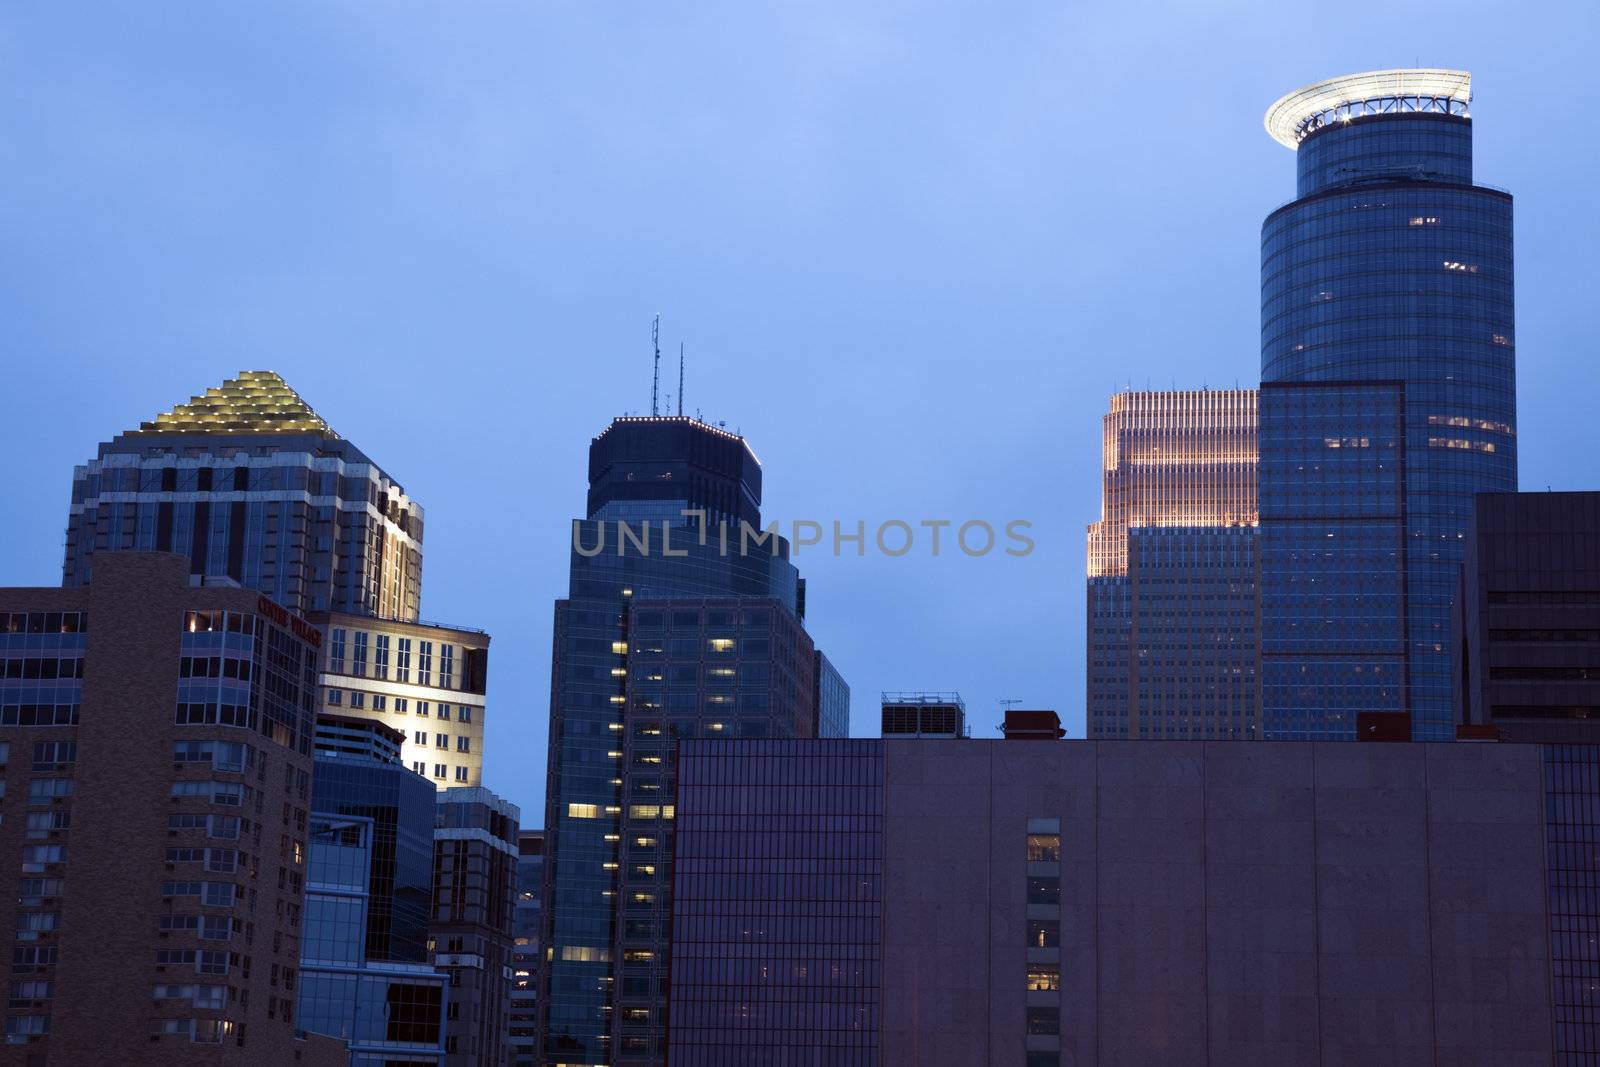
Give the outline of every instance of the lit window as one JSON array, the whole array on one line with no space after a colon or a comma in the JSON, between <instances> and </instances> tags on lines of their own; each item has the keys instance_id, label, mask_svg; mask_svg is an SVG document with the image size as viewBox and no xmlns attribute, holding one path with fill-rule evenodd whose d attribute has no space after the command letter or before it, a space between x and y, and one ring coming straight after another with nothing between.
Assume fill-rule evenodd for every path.
<instances>
[{"instance_id":1,"label":"lit window","mask_svg":"<svg viewBox=\"0 0 1600 1067\"><path fill-rule=\"evenodd\" d=\"M713 638L709 640L709 646L712 651L718 653L725 653L730 652L734 649L735 641L730 638Z\"/></svg>"},{"instance_id":2,"label":"lit window","mask_svg":"<svg viewBox=\"0 0 1600 1067\"><path fill-rule=\"evenodd\" d=\"M1027 970L1027 990L1032 992L1051 991L1056 991L1060 989L1059 969L1057 965L1029 964Z\"/></svg>"},{"instance_id":3,"label":"lit window","mask_svg":"<svg viewBox=\"0 0 1600 1067\"><path fill-rule=\"evenodd\" d=\"M564 961L583 962L605 962L610 960L611 956L609 949L590 946L562 946L559 957Z\"/></svg>"},{"instance_id":4,"label":"lit window","mask_svg":"<svg viewBox=\"0 0 1600 1067\"><path fill-rule=\"evenodd\" d=\"M1028 834L1027 839L1027 861L1032 862L1060 862L1060 836L1056 834Z\"/></svg>"},{"instance_id":5,"label":"lit window","mask_svg":"<svg viewBox=\"0 0 1600 1067\"><path fill-rule=\"evenodd\" d=\"M594 804L569 803L567 815L571 818L596 818L600 816L599 807Z\"/></svg>"}]
</instances>

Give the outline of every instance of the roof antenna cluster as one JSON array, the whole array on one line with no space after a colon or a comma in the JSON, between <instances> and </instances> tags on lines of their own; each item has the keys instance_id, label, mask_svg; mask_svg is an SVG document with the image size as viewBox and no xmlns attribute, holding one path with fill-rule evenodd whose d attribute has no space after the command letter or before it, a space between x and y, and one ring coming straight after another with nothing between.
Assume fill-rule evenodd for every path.
<instances>
[{"instance_id":1,"label":"roof antenna cluster","mask_svg":"<svg viewBox=\"0 0 1600 1067\"><path fill-rule=\"evenodd\" d=\"M651 412L653 418L659 416L659 366L660 362L659 329L660 317L658 313L654 318L652 329L652 338L654 353L654 364L652 388L652 405Z\"/></svg>"},{"instance_id":2,"label":"roof antenna cluster","mask_svg":"<svg viewBox=\"0 0 1600 1067\"><path fill-rule=\"evenodd\" d=\"M678 400L677 415L682 418L683 412L684 365L684 345L680 341L680 359L678 391L677 400Z\"/></svg>"}]
</instances>

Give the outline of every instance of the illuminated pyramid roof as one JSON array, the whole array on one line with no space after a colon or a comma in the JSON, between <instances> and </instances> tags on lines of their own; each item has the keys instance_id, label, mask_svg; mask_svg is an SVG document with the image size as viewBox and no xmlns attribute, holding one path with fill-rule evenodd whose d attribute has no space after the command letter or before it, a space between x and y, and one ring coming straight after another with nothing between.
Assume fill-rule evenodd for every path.
<instances>
[{"instance_id":1,"label":"illuminated pyramid roof","mask_svg":"<svg viewBox=\"0 0 1600 1067\"><path fill-rule=\"evenodd\" d=\"M335 438L339 435L274 371L243 371L236 377L149 421L141 422L138 433L193 434L254 434L315 433Z\"/></svg>"}]
</instances>

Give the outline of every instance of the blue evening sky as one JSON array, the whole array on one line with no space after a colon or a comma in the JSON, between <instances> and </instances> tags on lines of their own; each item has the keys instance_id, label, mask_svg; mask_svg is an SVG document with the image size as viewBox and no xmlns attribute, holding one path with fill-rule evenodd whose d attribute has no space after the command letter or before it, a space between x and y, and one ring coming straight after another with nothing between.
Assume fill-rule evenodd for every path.
<instances>
[{"instance_id":1,"label":"blue evening sky","mask_svg":"<svg viewBox=\"0 0 1600 1067\"><path fill-rule=\"evenodd\" d=\"M1596 132L1593 63L1600 11L1595 4L1392 3L1375 8L1247 3L695 2L315 3L4 4L0 11L0 381L7 411L0 586L57 583L72 471L106 438L244 369L275 369L428 509L423 616L493 632L486 782L542 824L552 601L565 593L569 520L583 510L587 443L615 414L649 409L649 319L659 311L669 352L688 344L688 407L745 432L765 465L767 517L783 520L1029 519L1038 548L1029 558L803 554L812 632L853 686L854 732L873 735L880 689L960 689L978 736L993 736L1001 697L1060 710L1073 735L1083 732L1084 526L1098 516L1100 417L1114 388L1254 385L1258 372L1258 229L1264 214L1293 195L1293 157L1261 129L1264 107L1291 88L1340 73L1421 64L1474 71L1478 178L1516 193L1522 486L1596 488Z\"/></svg>"}]
</instances>

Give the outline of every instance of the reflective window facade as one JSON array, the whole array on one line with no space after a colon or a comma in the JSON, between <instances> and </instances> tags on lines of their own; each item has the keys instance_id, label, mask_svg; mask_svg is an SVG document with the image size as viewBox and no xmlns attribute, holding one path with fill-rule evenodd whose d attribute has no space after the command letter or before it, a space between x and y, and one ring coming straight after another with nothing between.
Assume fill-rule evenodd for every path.
<instances>
[{"instance_id":1,"label":"reflective window facade","mask_svg":"<svg viewBox=\"0 0 1600 1067\"><path fill-rule=\"evenodd\" d=\"M1512 211L1510 194L1471 184L1471 119L1453 113L1372 114L1323 126L1306 136L1297 149L1299 198L1269 215L1262 229L1261 428L1263 715L1267 737L1350 739L1359 711L1409 711L1417 739L1453 738L1451 615L1475 493L1516 488Z\"/></svg>"},{"instance_id":2,"label":"reflective window facade","mask_svg":"<svg viewBox=\"0 0 1600 1067\"><path fill-rule=\"evenodd\" d=\"M870 739L820 741L684 742L679 749L679 787L684 809L695 814L680 821L674 880L681 905L674 911L670 1031L672 1064L687 1067L735 1067L739 1065L873 1067L881 1063L879 1039L883 889L883 745Z\"/></svg>"},{"instance_id":3,"label":"reflective window facade","mask_svg":"<svg viewBox=\"0 0 1600 1067\"><path fill-rule=\"evenodd\" d=\"M369 961L365 954L375 825L370 818L313 814L309 829L306 902L299 999L300 1025L309 1032L330 1035L350 1044L352 1067L382 1067L392 1062L441 1064L447 977L424 966Z\"/></svg>"},{"instance_id":4,"label":"reflective window facade","mask_svg":"<svg viewBox=\"0 0 1600 1067\"><path fill-rule=\"evenodd\" d=\"M427 938L433 875L433 836L436 791L432 785L399 764L371 759L318 757L313 782L313 811L326 816L351 816L372 820L372 851L364 953L367 960L414 963L428 963Z\"/></svg>"},{"instance_id":5,"label":"reflective window facade","mask_svg":"<svg viewBox=\"0 0 1600 1067\"><path fill-rule=\"evenodd\" d=\"M1259 737L1258 691L1257 558L1258 529L1253 526L1138 528L1128 536L1127 737L1139 738L1192 739L1253 739Z\"/></svg>"}]
</instances>

